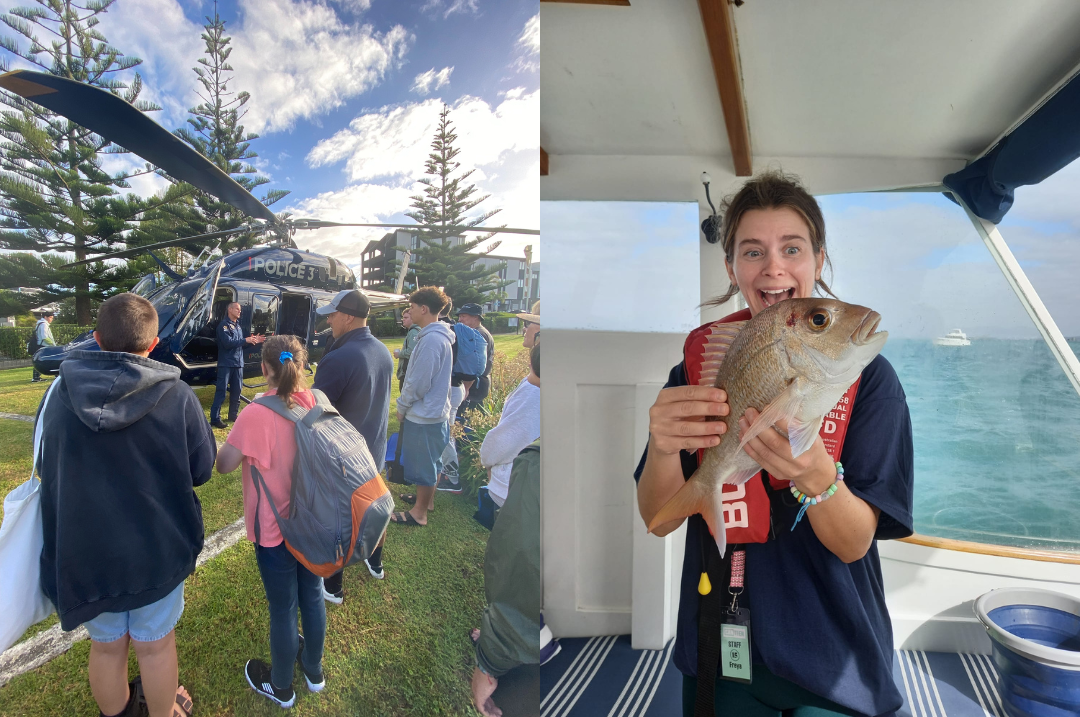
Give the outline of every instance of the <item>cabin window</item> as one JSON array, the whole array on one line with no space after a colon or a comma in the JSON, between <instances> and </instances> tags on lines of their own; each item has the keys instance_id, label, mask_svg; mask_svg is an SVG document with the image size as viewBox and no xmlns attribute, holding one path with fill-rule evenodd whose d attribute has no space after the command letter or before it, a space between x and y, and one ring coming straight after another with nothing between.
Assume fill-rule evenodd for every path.
<instances>
[{"instance_id":1,"label":"cabin window","mask_svg":"<svg viewBox=\"0 0 1080 717\"><path fill-rule=\"evenodd\" d=\"M544 310L544 328L637 332L687 332L698 326L700 296L700 236L697 202L542 201L540 205L543 240L545 278L548 294ZM523 287L511 293L514 308L525 308L531 297L523 296Z\"/></svg>"},{"instance_id":2,"label":"cabin window","mask_svg":"<svg viewBox=\"0 0 1080 717\"><path fill-rule=\"evenodd\" d=\"M277 325L278 297L270 295L262 295L256 294L253 298L252 305L251 328L251 335L261 334L269 336L275 333Z\"/></svg>"},{"instance_id":3,"label":"cabin window","mask_svg":"<svg viewBox=\"0 0 1080 717\"><path fill-rule=\"evenodd\" d=\"M871 307L882 315L881 328L891 333L883 352L902 381L912 419L915 459L914 522L917 533L945 538L1039 549L1080 551L1080 437L1080 399L963 210L937 192L829 195L819 199L826 218L829 253L834 269L831 287L842 300ZM1068 248L1080 240L1080 217L1069 194L1059 202L1029 197L1044 186L1018 190L1015 205L999 229L1066 336L1080 337L1080 320L1071 310L1076 301L1074 276L1080 261ZM1070 342L1074 352L1080 350L1080 341Z\"/></svg>"}]
</instances>

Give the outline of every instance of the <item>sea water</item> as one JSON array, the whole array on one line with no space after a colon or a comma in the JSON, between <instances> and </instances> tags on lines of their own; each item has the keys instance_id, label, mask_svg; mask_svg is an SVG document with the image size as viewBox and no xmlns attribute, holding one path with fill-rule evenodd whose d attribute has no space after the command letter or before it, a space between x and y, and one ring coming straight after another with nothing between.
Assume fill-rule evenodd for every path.
<instances>
[{"instance_id":1,"label":"sea water","mask_svg":"<svg viewBox=\"0 0 1080 717\"><path fill-rule=\"evenodd\" d=\"M930 340L890 339L882 353L892 363L905 390L912 421L915 456L914 526L917 533L940 537L1033 548L1080 551L1080 399L1045 343L1041 340L972 339L968 347L935 346ZM1075 353L1080 353L1080 342L1069 342Z\"/></svg>"}]
</instances>

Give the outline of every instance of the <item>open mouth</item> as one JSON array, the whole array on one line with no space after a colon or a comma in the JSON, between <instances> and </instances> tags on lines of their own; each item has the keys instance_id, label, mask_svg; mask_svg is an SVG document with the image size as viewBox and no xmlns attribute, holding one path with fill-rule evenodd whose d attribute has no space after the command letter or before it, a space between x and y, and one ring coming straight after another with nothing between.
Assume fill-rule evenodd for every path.
<instances>
[{"instance_id":1,"label":"open mouth","mask_svg":"<svg viewBox=\"0 0 1080 717\"><path fill-rule=\"evenodd\" d=\"M777 289L759 290L759 296L765 307L769 307L779 302L793 297L795 289L790 287L789 289Z\"/></svg>"},{"instance_id":2,"label":"open mouth","mask_svg":"<svg viewBox=\"0 0 1080 717\"><path fill-rule=\"evenodd\" d=\"M861 346L866 344L873 338L879 336L876 332L878 326L881 320L881 315L874 311L869 311L860 324L853 333L851 338L853 344Z\"/></svg>"}]
</instances>

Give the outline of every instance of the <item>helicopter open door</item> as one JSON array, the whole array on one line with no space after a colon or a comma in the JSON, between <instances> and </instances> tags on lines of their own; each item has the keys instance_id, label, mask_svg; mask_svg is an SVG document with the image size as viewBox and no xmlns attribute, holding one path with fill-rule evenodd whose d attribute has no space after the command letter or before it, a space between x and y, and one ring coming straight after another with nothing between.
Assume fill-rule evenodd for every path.
<instances>
[{"instance_id":1,"label":"helicopter open door","mask_svg":"<svg viewBox=\"0 0 1080 717\"><path fill-rule=\"evenodd\" d=\"M213 307L213 300L221 273L225 263L219 259L210 269L207 277L194 294L188 304L183 317L177 325L170 342L170 347L174 354L179 355L187 345L207 324L210 320Z\"/></svg>"}]
</instances>

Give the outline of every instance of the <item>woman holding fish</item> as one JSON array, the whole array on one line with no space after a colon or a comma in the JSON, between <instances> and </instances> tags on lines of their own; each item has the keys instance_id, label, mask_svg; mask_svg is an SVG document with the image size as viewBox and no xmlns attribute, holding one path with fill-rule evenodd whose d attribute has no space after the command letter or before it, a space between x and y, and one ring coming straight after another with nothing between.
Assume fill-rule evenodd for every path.
<instances>
[{"instance_id":1,"label":"woman holding fish","mask_svg":"<svg viewBox=\"0 0 1080 717\"><path fill-rule=\"evenodd\" d=\"M910 420L904 392L889 362L879 355L887 334L876 331L880 316L867 308L812 296L816 286L831 294L820 273L827 262L824 220L815 199L791 178L772 172L753 179L725 203L721 231L731 289L715 306L741 291L749 308L691 332L684 347L684 361L674 368L650 413L650 441L636 473L640 512L652 532L666 536L689 517L674 663L684 673L683 714L788 717L893 714L903 703L892 677L892 636L875 542L912 534L913 451Z\"/></svg>"}]
</instances>

